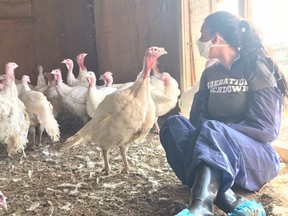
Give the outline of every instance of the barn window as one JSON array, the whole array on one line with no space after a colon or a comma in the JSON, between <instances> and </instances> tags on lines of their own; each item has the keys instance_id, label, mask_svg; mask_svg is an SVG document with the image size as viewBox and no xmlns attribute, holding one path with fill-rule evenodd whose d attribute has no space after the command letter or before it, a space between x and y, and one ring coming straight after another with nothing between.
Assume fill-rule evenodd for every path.
<instances>
[{"instance_id":1,"label":"barn window","mask_svg":"<svg viewBox=\"0 0 288 216\"><path fill-rule=\"evenodd\" d=\"M254 23L259 27L263 34L263 40L266 45L270 48L273 56L277 63L284 69L287 74L288 71L288 32L284 24L286 20L288 20L287 8L288 6L288 1L278 0L268 0L264 1L260 0L252 0L252 11L251 18Z\"/></svg>"}]
</instances>

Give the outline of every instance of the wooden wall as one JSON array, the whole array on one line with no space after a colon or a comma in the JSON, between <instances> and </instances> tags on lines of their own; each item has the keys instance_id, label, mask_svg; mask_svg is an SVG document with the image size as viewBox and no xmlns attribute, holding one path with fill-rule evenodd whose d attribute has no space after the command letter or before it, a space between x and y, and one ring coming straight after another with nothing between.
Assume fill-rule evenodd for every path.
<instances>
[{"instance_id":1,"label":"wooden wall","mask_svg":"<svg viewBox=\"0 0 288 216\"><path fill-rule=\"evenodd\" d=\"M10 0L12 1L4 0L0 0L0 74L4 73L5 69L5 64L10 61L16 62L20 66L16 71L16 77L20 78L22 74L19 74L19 71L23 71L23 73L31 69L30 64L34 67L33 54L34 53L33 46L33 33L32 26L33 22L32 15L31 5L29 0Z\"/></svg>"},{"instance_id":2,"label":"wooden wall","mask_svg":"<svg viewBox=\"0 0 288 216\"><path fill-rule=\"evenodd\" d=\"M96 35L98 59L98 65L99 73L106 71L113 71L114 82L120 82L133 81L141 70L143 65L143 59L145 51L151 46L156 46L163 47L168 51L168 55L163 56L159 58L161 71L166 71L179 81L180 80L179 51L180 23L181 19L180 14L180 1L170 0L104 0L94 0L95 4Z\"/></svg>"},{"instance_id":3,"label":"wooden wall","mask_svg":"<svg viewBox=\"0 0 288 216\"><path fill-rule=\"evenodd\" d=\"M44 71L50 71L58 67L62 69L65 77L67 69L61 62L64 58L70 58L74 60L77 54L81 52L87 52L88 54L85 60L88 69L97 72L97 61L94 18L93 0L27 0L0 0L0 45L1 49L0 56L0 73L4 73L4 66L7 61L14 61L20 66L16 71L16 76L19 80L23 74L27 74L31 76L33 84L36 82L35 68L40 64L44 66ZM78 75L78 69L75 61L75 74Z\"/></svg>"},{"instance_id":4,"label":"wooden wall","mask_svg":"<svg viewBox=\"0 0 288 216\"><path fill-rule=\"evenodd\" d=\"M85 60L88 70L94 71L98 77L103 72L108 70L113 72L115 82L122 82L133 81L141 70L145 51L151 46L163 47L168 51L168 55L160 57L160 70L168 72L179 81L180 77L179 64L179 41L181 24L180 7L180 1L170 0L0 0L0 74L4 72L4 66L9 61L15 61L20 67L16 70L16 77L20 80L23 74L29 74L34 85L36 81L35 67L40 64L44 66L44 71L50 71L60 66L63 71L65 81L67 69L61 62L64 58L70 58L74 60L77 54L81 52L89 53ZM78 75L78 68L74 68L74 74Z\"/></svg>"},{"instance_id":5,"label":"wooden wall","mask_svg":"<svg viewBox=\"0 0 288 216\"><path fill-rule=\"evenodd\" d=\"M93 5L93 0L40 0L42 1L36 0L33 3L33 14L36 20L35 21L33 30L34 32L34 40L35 52L41 55L35 55L35 60L36 64L43 64L45 68L51 70L60 66L66 72L67 70L61 62L65 58L70 58L74 60L74 74L77 75L79 70L75 60L75 58L80 52L84 52L88 53L85 59L85 64L88 69L97 73L97 60L96 49L94 16Z\"/></svg>"}]
</instances>

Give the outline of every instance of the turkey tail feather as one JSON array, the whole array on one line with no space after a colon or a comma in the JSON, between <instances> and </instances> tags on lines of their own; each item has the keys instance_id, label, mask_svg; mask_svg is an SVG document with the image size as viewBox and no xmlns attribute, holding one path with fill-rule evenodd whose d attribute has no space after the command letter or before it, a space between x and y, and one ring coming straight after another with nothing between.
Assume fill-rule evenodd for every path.
<instances>
[{"instance_id":1,"label":"turkey tail feather","mask_svg":"<svg viewBox=\"0 0 288 216\"><path fill-rule=\"evenodd\" d=\"M47 101L48 102L44 104L46 105L41 108L37 114L39 122L41 125L45 130L53 142L59 141L60 137L60 131L58 123L56 119L54 118L53 113L53 108L51 104Z\"/></svg>"}]
</instances>

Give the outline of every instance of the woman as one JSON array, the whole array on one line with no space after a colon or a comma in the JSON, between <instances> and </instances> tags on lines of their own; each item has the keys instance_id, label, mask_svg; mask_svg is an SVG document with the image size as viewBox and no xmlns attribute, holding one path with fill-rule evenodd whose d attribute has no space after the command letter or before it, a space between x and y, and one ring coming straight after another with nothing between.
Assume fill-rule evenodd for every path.
<instances>
[{"instance_id":1,"label":"woman","mask_svg":"<svg viewBox=\"0 0 288 216\"><path fill-rule=\"evenodd\" d=\"M278 175L279 167L279 158L270 143L276 139L279 134L283 96L287 96L287 84L275 64L265 51L260 38L251 24L227 12L219 11L207 16L201 28L201 36L197 44L201 55L208 59L218 59L219 61L207 67L201 76L199 91L195 94L189 120L179 115L169 117L161 128L160 135L160 140L166 152L167 160L179 179L191 188L192 199L190 206L176 215L188 215L200 216L213 215L213 203L230 215L266 215L265 211L260 203L248 200L232 191L231 186L237 186L250 191L257 191L266 183Z\"/></svg>"}]
</instances>

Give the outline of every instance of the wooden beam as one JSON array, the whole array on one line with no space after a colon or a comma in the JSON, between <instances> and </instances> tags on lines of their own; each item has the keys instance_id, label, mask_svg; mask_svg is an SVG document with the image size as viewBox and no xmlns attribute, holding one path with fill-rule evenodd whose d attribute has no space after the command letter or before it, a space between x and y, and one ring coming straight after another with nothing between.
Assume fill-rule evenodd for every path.
<instances>
[{"instance_id":1,"label":"wooden beam","mask_svg":"<svg viewBox=\"0 0 288 216\"><path fill-rule=\"evenodd\" d=\"M238 0L239 11L239 15L244 18L248 20L251 20L252 16L252 0Z\"/></svg>"},{"instance_id":2,"label":"wooden beam","mask_svg":"<svg viewBox=\"0 0 288 216\"><path fill-rule=\"evenodd\" d=\"M180 78L180 86L182 91L183 91L190 87L196 82L196 78L194 64L194 58L193 49L192 36L191 15L191 10L190 1L188 0L181 0L181 30L180 45L181 43L180 49L181 47L180 56L180 67L181 71Z\"/></svg>"}]
</instances>

